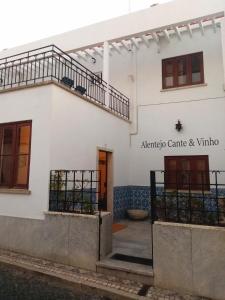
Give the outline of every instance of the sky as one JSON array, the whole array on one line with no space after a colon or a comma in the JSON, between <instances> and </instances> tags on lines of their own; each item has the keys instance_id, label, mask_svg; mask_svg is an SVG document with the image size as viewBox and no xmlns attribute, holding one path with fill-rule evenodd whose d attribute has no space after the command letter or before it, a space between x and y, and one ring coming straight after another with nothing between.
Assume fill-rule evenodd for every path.
<instances>
[{"instance_id":1,"label":"sky","mask_svg":"<svg viewBox=\"0 0 225 300\"><path fill-rule=\"evenodd\" d=\"M9 48L51 36L81 27L125 14L146 8L155 3L164 3L172 0L37 0L9 0L5 1L1 1L1 9L0 26L1 30L0 47L0 51Z\"/></svg>"}]
</instances>

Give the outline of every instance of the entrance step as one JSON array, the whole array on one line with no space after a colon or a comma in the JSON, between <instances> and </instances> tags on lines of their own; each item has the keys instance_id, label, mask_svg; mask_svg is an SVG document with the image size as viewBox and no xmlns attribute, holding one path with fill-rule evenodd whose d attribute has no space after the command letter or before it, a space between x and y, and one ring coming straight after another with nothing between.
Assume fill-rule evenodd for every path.
<instances>
[{"instance_id":1,"label":"entrance step","mask_svg":"<svg viewBox=\"0 0 225 300\"><path fill-rule=\"evenodd\" d=\"M96 263L97 272L100 273L117 277L124 279L132 280L146 285L153 285L154 281L154 277L153 270L151 266L135 263L124 261L114 259L110 258L114 255L112 254L111 253L108 257Z\"/></svg>"}]
</instances>

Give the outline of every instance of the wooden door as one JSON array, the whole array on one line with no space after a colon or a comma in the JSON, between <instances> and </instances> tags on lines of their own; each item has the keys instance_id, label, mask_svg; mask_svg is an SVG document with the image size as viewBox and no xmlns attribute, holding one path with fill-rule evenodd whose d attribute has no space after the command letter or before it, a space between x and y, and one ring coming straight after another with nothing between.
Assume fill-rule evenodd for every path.
<instances>
[{"instance_id":1,"label":"wooden door","mask_svg":"<svg viewBox=\"0 0 225 300\"><path fill-rule=\"evenodd\" d=\"M99 200L100 208L103 210L107 211L107 152L105 151L100 150L99 153L99 157L98 162L100 174L99 183Z\"/></svg>"},{"instance_id":2,"label":"wooden door","mask_svg":"<svg viewBox=\"0 0 225 300\"><path fill-rule=\"evenodd\" d=\"M194 156L165 156L165 186L167 189L194 190L210 190L209 177L209 164L207 155L198 155Z\"/></svg>"}]
</instances>

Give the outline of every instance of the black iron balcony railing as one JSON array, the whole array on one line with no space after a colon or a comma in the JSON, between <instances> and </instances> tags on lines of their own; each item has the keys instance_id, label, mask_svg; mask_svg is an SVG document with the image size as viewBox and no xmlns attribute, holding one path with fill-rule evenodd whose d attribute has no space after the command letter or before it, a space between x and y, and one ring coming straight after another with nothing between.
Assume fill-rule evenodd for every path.
<instances>
[{"instance_id":1,"label":"black iron balcony railing","mask_svg":"<svg viewBox=\"0 0 225 300\"><path fill-rule=\"evenodd\" d=\"M225 226L225 171L189 171L150 171L151 193L151 209L152 221L158 220L168 222L173 222L205 225L218 226Z\"/></svg>"},{"instance_id":2,"label":"black iron balcony railing","mask_svg":"<svg viewBox=\"0 0 225 300\"><path fill-rule=\"evenodd\" d=\"M91 101L109 109L115 114L120 116L125 119L129 120L129 99L124 95L111 86L109 86L109 104L106 103L107 85L105 81L99 79L99 77L77 61L68 54L64 52L54 45L47 46L15 55L0 59L0 90L10 88L35 84L51 80L52 81L56 81L79 93Z\"/></svg>"},{"instance_id":3,"label":"black iron balcony railing","mask_svg":"<svg viewBox=\"0 0 225 300\"><path fill-rule=\"evenodd\" d=\"M129 99L120 92L114 88L110 85L109 86L109 95L110 97L109 102L109 106L110 110L119 115L123 117L126 116L127 119L129 119Z\"/></svg>"}]
</instances>

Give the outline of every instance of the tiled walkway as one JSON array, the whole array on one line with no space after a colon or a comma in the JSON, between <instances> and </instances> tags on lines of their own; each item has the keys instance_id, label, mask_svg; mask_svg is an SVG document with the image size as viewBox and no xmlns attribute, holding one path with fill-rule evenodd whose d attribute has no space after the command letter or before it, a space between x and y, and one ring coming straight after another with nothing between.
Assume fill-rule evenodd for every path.
<instances>
[{"instance_id":1,"label":"tiled walkway","mask_svg":"<svg viewBox=\"0 0 225 300\"><path fill-rule=\"evenodd\" d=\"M145 299L164 300L162 299L171 300L179 300L183 299L188 300L203 299L186 295L181 296L174 292L151 287L150 286L146 297L137 295L142 287L142 284L127 280L122 280L112 276L108 276L101 274L57 263L24 255L9 251L4 250L0 250L0 262L11 264L20 267L62 279L73 283L75 287L83 288L85 291L93 289L93 294L96 294L106 296L110 299Z\"/></svg>"},{"instance_id":2,"label":"tiled walkway","mask_svg":"<svg viewBox=\"0 0 225 300\"><path fill-rule=\"evenodd\" d=\"M125 228L113 234L113 252L128 255L152 259L151 228L151 224L149 220L141 221L131 221L126 219L117 222L126 226Z\"/></svg>"}]
</instances>

